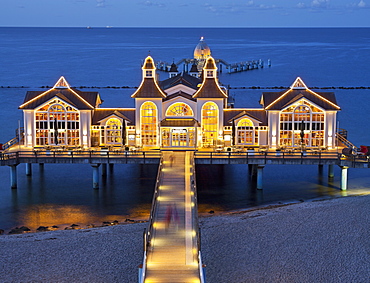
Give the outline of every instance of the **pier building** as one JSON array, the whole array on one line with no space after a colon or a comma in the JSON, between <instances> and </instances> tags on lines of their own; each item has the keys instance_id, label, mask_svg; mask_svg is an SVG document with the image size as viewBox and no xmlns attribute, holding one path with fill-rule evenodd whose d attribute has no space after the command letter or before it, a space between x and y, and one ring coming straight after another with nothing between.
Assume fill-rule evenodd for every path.
<instances>
[{"instance_id":1,"label":"pier building","mask_svg":"<svg viewBox=\"0 0 370 283\"><path fill-rule=\"evenodd\" d=\"M299 76L288 89L278 92L263 92L260 100L261 108L234 108L228 102L228 89L218 81L217 66L213 57L207 54L202 71L202 78L193 76L187 72L176 72L175 68L168 79L159 81L156 72L156 64L151 56L147 57L142 67L142 80L140 85L131 97L135 100L135 108L118 107L114 108L102 108L102 100L98 92L87 92L71 87L65 78L61 77L51 89L44 91L28 91L20 108L24 115L24 147L31 148L56 146L70 148L77 147L87 148L96 147L127 147L143 149L188 149L217 148L221 150L228 148L236 148L240 150L264 147L269 149L292 148L321 148L332 149L336 147L337 113L340 109L333 92L315 92L309 89Z\"/></svg>"}]
</instances>

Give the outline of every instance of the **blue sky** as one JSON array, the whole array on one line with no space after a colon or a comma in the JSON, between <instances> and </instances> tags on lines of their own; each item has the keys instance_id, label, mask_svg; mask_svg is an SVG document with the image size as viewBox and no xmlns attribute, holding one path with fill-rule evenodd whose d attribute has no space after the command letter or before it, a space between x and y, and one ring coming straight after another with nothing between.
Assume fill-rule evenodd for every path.
<instances>
[{"instance_id":1,"label":"blue sky","mask_svg":"<svg viewBox=\"0 0 370 283\"><path fill-rule=\"evenodd\" d=\"M370 27L370 0L211 0L205 1L183 0L0 0L0 26L16 26L83 27L87 26L98 27L112 26L117 27L249 27Z\"/></svg>"}]
</instances>

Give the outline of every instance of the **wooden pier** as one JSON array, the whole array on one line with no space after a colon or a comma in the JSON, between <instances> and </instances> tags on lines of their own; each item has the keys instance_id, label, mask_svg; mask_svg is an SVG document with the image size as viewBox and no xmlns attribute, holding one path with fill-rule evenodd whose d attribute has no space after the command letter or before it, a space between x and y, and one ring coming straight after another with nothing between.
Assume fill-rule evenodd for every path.
<instances>
[{"instance_id":1,"label":"wooden pier","mask_svg":"<svg viewBox=\"0 0 370 283\"><path fill-rule=\"evenodd\" d=\"M139 282L169 282L173 283L180 282L205 282L201 260L200 251L197 204L195 184L194 167L192 152L164 152L159 168L156 186L153 201L149 225L148 229L144 235L144 254L143 263L140 267L139 272Z\"/></svg>"},{"instance_id":2,"label":"wooden pier","mask_svg":"<svg viewBox=\"0 0 370 283\"><path fill-rule=\"evenodd\" d=\"M238 152L226 151L194 151L195 164L244 164L255 165L259 182L257 182L257 188L262 190L262 176L263 168L267 165L316 165L318 166L329 165L329 172L333 172L333 166L336 165L341 168L342 175L341 190L347 190L347 168L370 168L370 160L367 156L359 155L344 155L340 152L332 150L332 151L313 150L305 151L268 151L242 151ZM11 188L17 188L17 173L16 166L22 163L26 163L26 174L30 176L32 173L32 164L58 163L63 164L91 164L93 171L93 188L97 189L99 186L99 167L105 168L106 164L159 164L162 153L160 150L143 151L97 150L24 150L26 149L17 150L13 147L12 151L7 152L0 154L0 166L9 166L11 169Z\"/></svg>"}]
</instances>

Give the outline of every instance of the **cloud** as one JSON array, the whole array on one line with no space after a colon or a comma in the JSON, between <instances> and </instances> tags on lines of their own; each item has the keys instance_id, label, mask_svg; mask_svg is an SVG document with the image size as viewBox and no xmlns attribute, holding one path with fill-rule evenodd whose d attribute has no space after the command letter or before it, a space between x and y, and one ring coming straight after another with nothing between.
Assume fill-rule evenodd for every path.
<instances>
[{"instance_id":1,"label":"cloud","mask_svg":"<svg viewBox=\"0 0 370 283\"><path fill-rule=\"evenodd\" d=\"M313 0L311 3L311 7L316 8L328 8L330 5L330 0Z\"/></svg>"},{"instance_id":2,"label":"cloud","mask_svg":"<svg viewBox=\"0 0 370 283\"><path fill-rule=\"evenodd\" d=\"M364 8L368 6L366 5L365 1L361 0L358 4L357 6L360 8Z\"/></svg>"},{"instance_id":3,"label":"cloud","mask_svg":"<svg viewBox=\"0 0 370 283\"><path fill-rule=\"evenodd\" d=\"M147 0L148 1L140 2L141 6L142 5L150 7L163 7L167 6L163 3L153 1Z\"/></svg>"},{"instance_id":4,"label":"cloud","mask_svg":"<svg viewBox=\"0 0 370 283\"><path fill-rule=\"evenodd\" d=\"M234 2L228 3L226 0L224 5L214 5L210 3L206 3L202 5L206 11L216 14L224 14L228 13L235 14L241 14L251 10L271 10L278 9L281 7L274 5L260 4L256 4L255 1L249 0L244 3L240 4L238 4Z\"/></svg>"},{"instance_id":5,"label":"cloud","mask_svg":"<svg viewBox=\"0 0 370 283\"><path fill-rule=\"evenodd\" d=\"M104 0L96 0L97 4L96 7L106 7L106 1Z\"/></svg>"}]
</instances>

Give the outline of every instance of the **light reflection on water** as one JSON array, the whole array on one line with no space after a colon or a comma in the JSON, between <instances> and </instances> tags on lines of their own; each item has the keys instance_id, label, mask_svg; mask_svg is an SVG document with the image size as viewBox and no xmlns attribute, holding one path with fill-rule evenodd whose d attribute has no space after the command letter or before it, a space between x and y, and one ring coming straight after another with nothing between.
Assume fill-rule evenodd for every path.
<instances>
[{"instance_id":1,"label":"light reflection on water","mask_svg":"<svg viewBox=\"0 0 370 283\"><path fill-rule=\"evenodd\" d=\"M22 163L18 168L18 190L11 190L9 184L9 168L0 167L0 176L2 180L0 194L0 228L6 230L19 226L26 226L34 230L41 226L51 226L56 225L61 228L75 224L85 227L90 224L101 225L103 221L115 221L124 222L127 218L132 219L147 220L149 216L157 169L157 165L115 165L113 170L108 170L107 177L101 177L99 190L92 190L92 168L88 165L64 164L45 164L44 170L37 165L33 165L33 177L25 177L25 167ZM367 169L349 169L349 190L343 193L340 189L340 169L336 166L334 179L329 180L326 166L321 172L317 166L267 165L264 169L263 183L264 190L255 190L255 181L248 175L248 165L197 165L196 170L198 197L198 208L200 213L221 212L246 209L262 205L305 201L315 199L329 198L370 192L370 180Z\"/></svg>"}]
</instances>

